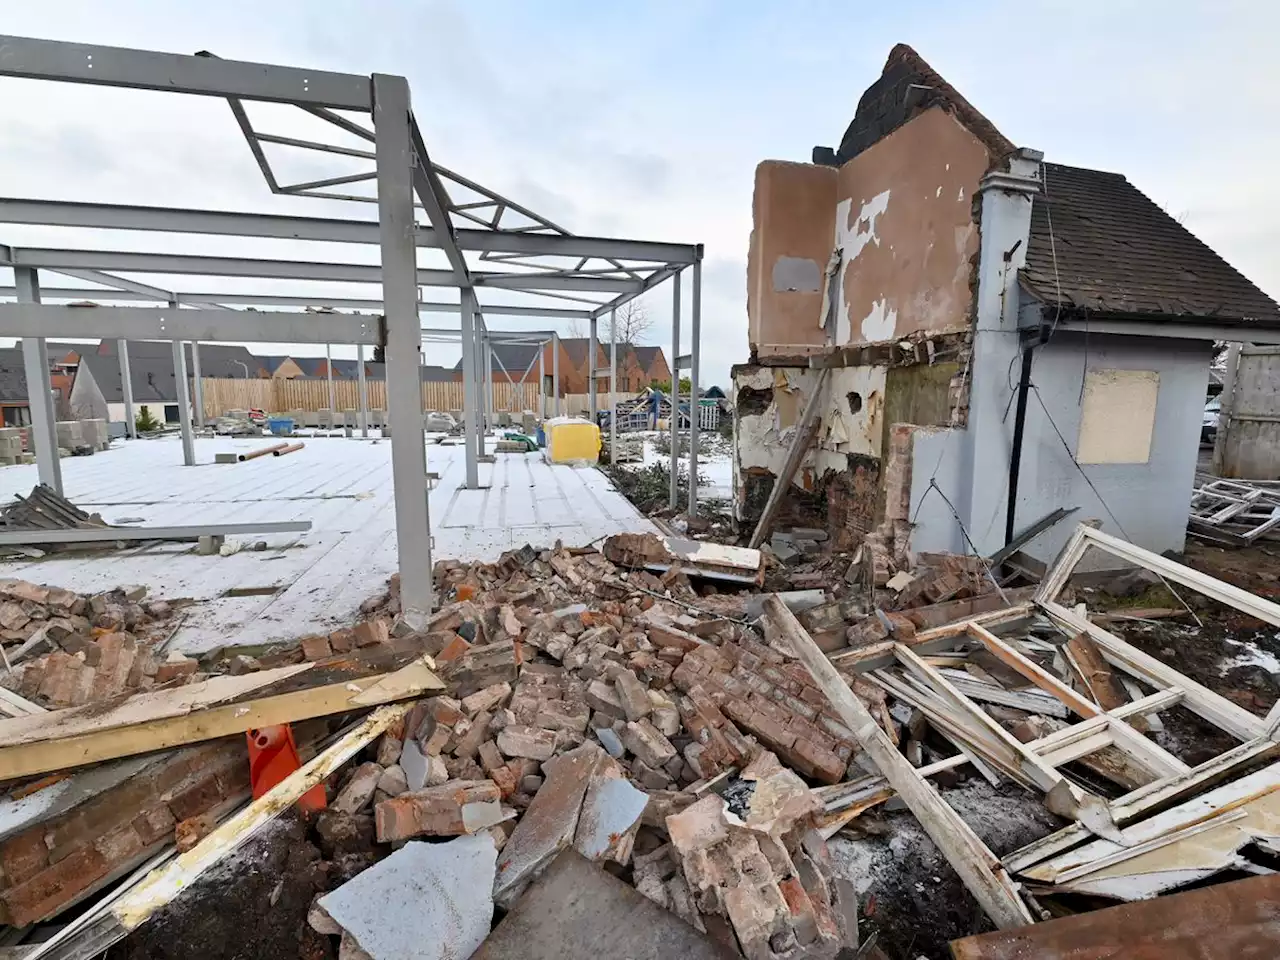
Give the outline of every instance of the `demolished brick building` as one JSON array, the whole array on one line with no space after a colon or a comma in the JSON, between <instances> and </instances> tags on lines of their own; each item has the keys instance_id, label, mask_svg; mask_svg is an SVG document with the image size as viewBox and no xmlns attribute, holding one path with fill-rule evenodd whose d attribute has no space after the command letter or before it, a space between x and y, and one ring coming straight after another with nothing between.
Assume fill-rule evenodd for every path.
<instances>
[{"instance_id":1,"label":"demolished brick building","mask_svg":"<svg viewBox=\"0 0 1280 960\"><path fill-rule=\"evenodd\" d=\"M782 506L779 522L826 527L837 549L851 548L880 523L911 524L911 548L989 554L1056 507L1074 507L1151 550L1182 548L1213 340L1274 336L1280 321L1275 303L1120 175L1045 163L1040 152L1016 146L908 46L895 46L879 79L867 89L838 148L815 147L811 164L767 160L757 167L747 284L751 362L736 366L735 510L745 523L758 519L819 383L816 429ZM1062 529L1036 539L1026 558L1034 568L1052 559L1068 533Z\"/></svg>"}]
</instances>

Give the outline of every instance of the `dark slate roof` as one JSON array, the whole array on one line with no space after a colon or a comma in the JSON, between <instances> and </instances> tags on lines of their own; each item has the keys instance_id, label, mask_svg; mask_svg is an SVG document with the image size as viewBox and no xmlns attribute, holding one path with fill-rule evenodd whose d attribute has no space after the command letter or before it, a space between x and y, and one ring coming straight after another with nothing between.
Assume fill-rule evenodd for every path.
<instances>
[{"instance_id":1,"label":"dark slate roof","mask_svg":"<svg viewBox=\"0 0 1280 960\"><path fill-rule=\"evenodd\" d=\"M304 377L310 377L325 376L323 365L326 358L320 357L301 357L296 355L291 357L300 369Z\"/></svg>"},{"instance_id":2,"label":"dark slate roof","mask_svg":"<svg viewBox=\"0 0 1280 960\"><path fill-rule=\"evenodd\" d=\"M590 338L579 337L575 338L561 338L560 342L563 346L568 357L575 368L579 368L585 365L590 342ZM597 362L602 362L604 358L600 353L600 344L598 340L597 345Z\"/></svg>"},{"instance_id":3,"label":"dark slate roof","mask_svg":"<svg viewBox=\"0 0 1280 960\"><path fill-rule=\"evenodd\" d=\"M638 363L642 369L648 372L657 359L662 353L662 348L657 346L649 346L633 345L632 349L635 353Z\"/></svg>"},{"instance_id":4,"label":"dark slate roof","mask_svg":"<svg viewBox=\"0 0 1280 960\"><path fill-rule=\"evenodd\" d=\"M430 365L423 365L419 367L421 382L454 382L454 371L440 366ZM366 369L366 377L370 379L385 380L385 363L367 361L365 365Z\"/></svg>"},{"instance_id":5,"label":"dark slate roof","mask_svg":"<svg viewBox=\"0 0 1280 960\"><path fill-rule=\"evenodd\" d=\"M0 401L8 403L26 403L28 398L22 349L18 347L0 349Z\"/></svg>"},{"instance_id":6,"label":"dark slate roof","mask_svg":"<svg viewBox=\"0 0 1280 960\"><path fill-rule=\"evenodd\" d=\"M134 402L138 404L151 403L177 403L176 381L171 356L162 357L134 356L131 341L130 346L130 372ZM99 354L86 354L81 356L78 377L87 369L98 386L105 401L109 403L118 403L124 400L118 357Z\"/></svg>"},{"instance_id":7,"label":"dark slate roof","mask_svg":"<svg viewBox=\"0 0 1280 960\"><path fill-rule=\"evenodd\" d=\"M1210 319L1220 322L1261 322L1268 326L1280 325L1280 306L1119 174L1046 163L1043 167L1045 190L1033 202L1031 233L1021 278L1025 287L1042 302L1098 313L1163 320Z\"/></svg>"},{"instance_id":8,"label":"dark slate roof","mask_svg":"<svg viewBox=\"0 0 1280 960\"><path fill-rule=\"evenodd\" d=\"M830 148L814 147L812 162L840 166L888 135L921 112L937 105L945 109L986 146L994 161L1012 152L1015 146L985 117L908 45L898 43L891 51L880 77L862 94L855 113L834 156Z\"/></svg>"},{"instance_id":9,"label":"dark slate roof","mask_svg":"<svg viewBox=\"0 0 1280 960\"><path fill-rule=\"evenodd\" d=\"M263 362L244 346L202 343L200 347L201 373L202 377L235 378L256 377ZM135 358L172 363L172 342L131 340L128 347L131 365ZM97 350L99 356L116 357L116 340L101 340ZM193 371L190 344L186 344L185 354L189 376Z\"/></svg>"},{"instance_id":10,"label":"dark slate roof","mask_svg":"<svg viewBox=\"0 0 1280 960\"><path fill-rule=\"evenodd\" d=\"M268 374L274 374L282 363L291 358L287 355L256 355L260 370L264 371Z\"/></svg>"}]
</instances>

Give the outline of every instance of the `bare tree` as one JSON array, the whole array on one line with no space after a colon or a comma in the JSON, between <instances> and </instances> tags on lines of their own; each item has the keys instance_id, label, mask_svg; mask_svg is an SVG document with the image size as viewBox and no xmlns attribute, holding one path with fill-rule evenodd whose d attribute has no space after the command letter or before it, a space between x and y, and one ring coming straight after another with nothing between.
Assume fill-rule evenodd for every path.
<instances>
[{"instance_id":1,"label":"bare tree","mask_svg":"<svg viewBox=\"0 0 1280 960\"><path fill-rule=\"evenodd\" d=\"M655 323L642 302L632 299L618 308L616 317L618 342L625 344L635 344L644 337ZM567 336L586 339L589 335L588 322L581 318L571 318L566 322ZM605 314L598 319L597 330L598 339L601 344L609 343L610 324L609 315Z\"/></svg>"}]
</instances>

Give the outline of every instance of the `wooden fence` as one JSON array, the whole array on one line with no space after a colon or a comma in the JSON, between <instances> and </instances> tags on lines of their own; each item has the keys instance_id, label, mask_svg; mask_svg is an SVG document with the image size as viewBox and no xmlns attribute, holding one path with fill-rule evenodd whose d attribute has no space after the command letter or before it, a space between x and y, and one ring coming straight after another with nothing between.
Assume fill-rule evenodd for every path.
<instances>
[{"instance_id":1,"label":"wooden fence","mask_svg":"<svg viewBox=\"0 0 1280 960\"><path fill-rule=\"evenodd\" d=\"M221 417L229 410L246 410L252 408L281 413L293 410L316 411L330 408L329 386L326 379L305 379L267 378L251 379L201 378L205 418ZM495 410L521 412L527 409L536 411L538 404L537 384L494 382L493 387ZM463 409L463 384L450 382L425 382L421 385L424 410L459 411ZM334 379L333 384L335 405L337 410L356 410L360 409L358 381ZM386 381L369 379L366 383L369 409L387 410Z\"/></svg>"}]
</instances>

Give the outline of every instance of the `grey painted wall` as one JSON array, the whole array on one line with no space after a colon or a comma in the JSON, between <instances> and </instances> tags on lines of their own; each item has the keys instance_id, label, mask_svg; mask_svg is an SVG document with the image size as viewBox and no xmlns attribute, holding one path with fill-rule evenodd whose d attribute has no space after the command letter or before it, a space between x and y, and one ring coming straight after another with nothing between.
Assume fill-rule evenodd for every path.
<instances>
[{"instance_id":1,"label":"grey painted wall","mask_svg":"<svg viewBox=\"0 0 1280 960\"><path fill-rule=\"evenodd\" d=\"M1155 421L1148 463L1131 464L1087 464L1078 470L1033 392L1029 398L1015 526L1018 530L1059 506L1080 506L1080 511L1067 522L1039 537L1026 552L1044 562L1052 560L1078 520L1098 518L1105 529L1155 552L1183 550L1188 509L1196 467L1202 412L1206 394L1212 347L1211 343L1167 338L1058 334L1035 354L1031 380L1073 454L1076 450L1081 418L1080 388L1085 370L1150 370L1159 374Z\"/></svg>"}]
</instances>

